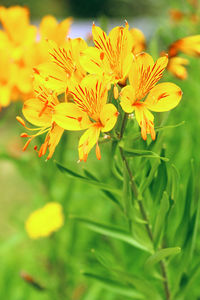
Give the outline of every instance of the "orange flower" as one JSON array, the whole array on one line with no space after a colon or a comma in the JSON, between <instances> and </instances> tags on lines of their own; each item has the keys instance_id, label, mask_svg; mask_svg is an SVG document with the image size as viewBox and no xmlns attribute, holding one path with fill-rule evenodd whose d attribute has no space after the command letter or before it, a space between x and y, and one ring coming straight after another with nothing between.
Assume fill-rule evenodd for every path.
<instances>
[{"instance_id":1,"label":"orange flower","mask_svg":"<svg viewBox=\"0 0 200 300\"><path fill-rule=\"evenodd\" d=\"M170 110L176 106L177 106L182 96L182 92L180 88L176 85L168 82L164 83L156 84L160 79L164 70L167 66L168 62L168 58L165 56L158 59L155 63L150 55L146 53L141 53L136 56L131 68L129 75L129 79L130 85L128 85L122 89L120 95L121 101L120 103L122 108L126 113L130 113L135 112L135 116L141 128L141 134L143 139L146 140L148 132L150 134L152 139L155 140L154 119L154 115L149 111L161 112ZM144 96L147 98L143 101Z\"/></svg>"},{"instance_id":2,"label":"orange flower","mask_svg":"<svg viewBox=\"0 0 200 300\"><path fill-rule=\"evenodd\" d=\"M56 106L54 111L53 120L61 127L67 130L82 130L87 129L85 133L81 137L79 143L79 157L80 161L87 161L88 154L96 143L96 155L99 160L101 158L100 151L98 143L100 132L107 132L111 130L114 126L116 122L118 113L117 114L117 110L113 104L107 104L107 92L108 94L107 85L105 79L94 75L88 75L82 80L80 84L76 83L71 88L69 92L73 97L74 103L70 102L66 103L62 103Z\"/></svg>"},{"instance_id":3,"label":"orange flower","mask_svg":"<svg viewBox=\"0 0 200 300\"><path fill-rule=\"evenodd\" d=\"M32 124L38 128L28 128L23 120L19 116L17 119L27 130L32 131L36 131L35 134L30 135L26 133L22 133L21 136L25 138L28 137L29 138L25 145L23 149L25 151L32 140L36 137L42 134L47 133L45 140L38 152L39 157L40 157L46 154L47 148L49 151L47 158L47 160L51 158L54 152L56 147L60 140L64 130L61 128L53 121L52 116L56 106L60 103L59 102L56 96L52 91L40 86L35 89L36 97L25 101L23 108L23 114L26 119ZM34 149L37 150L37 146L35 146Z\"/></svg>"},{"instance_id":4,"label":"orange flower","mask_svg":"<svg viewBox=\"0 0 200 300\"><path fill-rule=\"evenodd\" d=\"M171 20L175 22L179 22L183 19L184 15L184 13L177 9L171 9L169 12Z\"/></svg>"},{"instance_id":5,"label":"orange flower","mask_svg":"<svg viewBox=\"0 0 200 300\"><path fill-rule=\"evenodd\" d=\"M186 79L187 77L187 71L185 67L185 66L189 64L189 61L187 59L180 57L173 57L169 59L169 62L167 68L169 72L170 72L176 77L182 80Z\"/></svg>"},{"instance_id":6,"label":"orange flower","mask_svg":"<svg viewBox=\"0 0 200 300\"><path fill-rule=\"evenodd\" d=\"M85 70L92 74L104 74L110 83L114 83L115 84L124 79L127 75L129 71L131 63L133 59L132 49L133 45L133 40L131 35L129 31L129 26L127 21L125 27L116 27L112 29L108 36L101 28L94 25L93 23L92 31L95 47L89 47L82 53L81 58L81 63Z\"/></svg>"},{"instance_id":7,"label":"orange flower","mask_svg":"<svg viewBox=\"0 0 200 300\"><path fill-rule=\"evenodd\" d=\"M188 55L195 56L200 56L200 35L193 35L195 36L191 36L180 39L174 42L169 48L169 56L172 57L177 55L179 53L177 52L182 52Z\"/></svg>"}]
</instances>

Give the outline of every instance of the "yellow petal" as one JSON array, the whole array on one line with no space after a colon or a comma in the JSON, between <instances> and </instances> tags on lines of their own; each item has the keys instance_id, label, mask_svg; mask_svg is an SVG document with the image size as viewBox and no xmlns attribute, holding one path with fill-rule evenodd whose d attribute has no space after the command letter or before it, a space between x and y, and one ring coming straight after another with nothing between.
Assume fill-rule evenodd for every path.
<instances>
[{"instance_id":1,"label":"yellow petal","mask_svg":"<svg viewBox=\"0 0 200 300\"><path fill-rule=\"evenodd\" d=\"M120 95L120 100L121 100L120 104L123 110L127 113L132 113L134 109L133 103L134 104L136 100L135 91L133 87L134 86L128 85L121 90Z\"/></svg>"},{"instance_id":2,"label":"yellow petal","mask_svg":"<svg viewBox=\"0 0 200 300\"><path fill-rule=\"evenodd\" d=\"M52 62L53 63L45 63L38 66L33 69L34 71L34 76L35 80L48 88L54 90L58 93L60 93L65 92L69 79L67 76L67 75L64 70Z\"/></svg>"},{"instance_id":3,"label":"yellow petal","mask_svg":"<svg viewBox=\"0 0 200 300\"><path fill-rule=\"evenodd\" d=\"M94 146L97 142L100 134L100 127L95 124L93 126L86 130L84 134L81 137L79 141L79 145L78 147L79 153L79 157L80 161L86 161L89 153Z\"/></svg>"},{"instance_id":4,"label":"yellow petal","mask_svg":"<svg viewBox=\"0 0 200 300\"><path fill-rule=\"evenodd\" d=\"M93 40L96 47L106 53L108 52L108 48L109 40L107 34L99 27L94 24L93 23L92 30Z\"/></svg>"},{"instance_id":5,"label":"yellow petal","mask_svg":"<svg viewBox=\"0 0 200 300\"><path fill-rule=\"evenodd\" d=\"M147 134L150 134L153 141L156 137L154 127L154 117L152 113L143 105L141 105L135 107L135 116L138 123L141 128L141 134L143 139L146 140L147 138Z\"/></svg>"},{"instance_id":6,"label":"yellow petal","mask_svg":"<svg viewBox=\"0 0 200 300\"><path fill-rule=\"evenodd\" d=\"M168 71L169 71L175 76L178 78L183 80L187 78L187 71L185 67L185 65L188 65L189 63L190 62L186 59L181 57L173 57L169 59L169 63L167 67Z\"/></svg>"},{"instance_id":7,"label":"yellow petal","mask_svg":"<svg viewBox=\"0 0 200 300\"><path fill-rule=\"evenodd\" d=\"M131 85L135 87L136 91L137 90L142 80L142 69L144 73L145 72L150 71L154 64L153 58L147 53L144 53L144 52L137 55L136 55L130 70L129 75L129 80Z\"/></svg>"},{"instance_id":8,"label":"yellow petal","mask_svg":"<svg viewBox=\"0 0 200 300\"><path fill-rule=\"evenodd\" d=\"M58 124L53 123L52 127L49 133L48 134L48 145L49 153L47 157L47 161L49 159L53 156L55 149L59 142L61 138L64 131L65 130L57 125Z\"/></svg>"},{"instance_id":9,"label":"yellow petal","mask_svg":"<svg viewBox=\"0 0 200 300\"><path fill-rule=\"evenodd\" d=\"M44 103L36 98L33 98L26 101L25 101L22 112L23 112L24 117L32 124L38 126L44 126L46 127L51 125L52 121L52 110L47 106L44 111ZM41 114L42 110L44 112Z\"/></svg>"},{"instance_id":10,"label":"yellow petal","mask_svg":"<svg viewBox=\"0 0 200 300\"><path fill-rule=\"evenodd\" d=\"M81 110L86 112L92 119L98 122L100 113L102 108L106 103L107 101L107 94L108 92L106 79L105 81L103 77L95 75L88 75L82 80L80 84L76 83L75 85L71 86L71 88L69 91L73 96L74 100L77 105Z\"/></svg>"},{"instance_id":11,"label":"yellow petal","mask_svg":"<svg viewBox=\"0 0 200 300\"><path fill-rule=\"evenodd\" d=\"M101 129L102 132L107 132L113 129L117 120L118 114L116 107L112 104L110 103L105 105L104 106L100 114L100 118L101 122L104 127L102 128Z\"/></svg>"},{"instance_id":12,"label":"yellow petal","mask_svg":"<svg viewBox=\"0 0 200 300\"><path fill-rule=\"evenodd\" d=\"M113 49L117 49L117 51L125 57L128 54L130 54L132 49L133 43L132 37L129 31L129 26L127 22L126 23L125 27L119 26L112 29L109 34L109 38Z\"/></svg>"},{"instance_id":13,"label":"yellow petal","mask_svg":"<svg viewBox=\"0 0 200 300\"><path fill-rule=\"evenodd\" d=\"M161 78L163 72L167 66L168 62L168 58L166 56L160 57L153 65L153 60L151 56L146 53L142 53L138 55L137 55L135 60L132 66L129 77L130 83L134 86L136 93L136 98L139 100L146 96L146 95L155 85Z\"/></svg>"},{"instance_id":14,"label":"yellow petal","mask_svg":"<svg viewBox=\"0 0 200 300\"><path fill-rule=\"evenodd\" d=\"M200 35L195 35L193 36L189 36L182 39L176 41L170 46L169 50L169 54L171 57L177 55L178 52L180 51L186 54L193 56L200 56Z\"/></svg>"},{"instance_id":15,"label":"yellow petal","mask_svg":"<svg viewBox=\"0 0 200 300\"><path fill-rule=\"evenodd\" d=\"M94 74L102 74L104 71L102 67L102 61L100 57L101 57L101 51L98 49L93 47L89 47L81 53L80 54L80 63L83 68L88 72Z\"/></svg>"},{"instance_id":16,"label":"yellow petal","mask_svg":"<svg viewBox=\"0 0 200 300\"><path fill-rule=\"evenodd\" d=\"M172 109L178 105L182 97L182 92L180 88L176 85L172 83L160 83L154 87L148 95L144 103L145 103L146 107L151 110L157 112L168 111Z\"/></svg>"},{"instance_id":17,"label":"yellow petal","mask_svg":"<svg viewBox=\"0 0 200 300\"><path fill-rule=\"evenodd\" d=\"M77 131L78 130L82 130L88 128L91 124L91 122L88 117L86 113L81 110L76 104L72 103L61 103L55 107L55 110L53 116L53 120L61 127L67 130L73 130Z\"/></svg>"},{"instance_id":18,"label":"yellow petal","mask_svg":"<svg viewBox=\"0 0 200 300\"><path fill-rule=\"evenodd\" d=\"M146 42L145 37L142 31L136 28L132 28L131 30L130 28L130 32L133 39L133 42L132 53L136 55L137 54L143 51L144 51L144 50L146 46Z\"/></svg>"},{"instance_id":19,"label":"yellow petal","mask_svg":"<svg viewBox=\"0 0 200 300\"><path fill-rule=\"evenodd\" d=\"M54 40L55 28L56 28L58 24L56 18L50 15L46 15L48 16L43 17L40 24L39 28L40 34L42 39L50 39Z\"/></svg>"},{"instance_id":20,"label":"yellow petal","mask_svg":"<svg viewBox=\"0 0 200 300\"><path fill-rule=\"evenodd\" d=\"M1 107L5 107L9 105L10 104L11 96L11 87L10 87L7 85L0 85L0 110L1 108Z\"/></svg>"}]
</instances>

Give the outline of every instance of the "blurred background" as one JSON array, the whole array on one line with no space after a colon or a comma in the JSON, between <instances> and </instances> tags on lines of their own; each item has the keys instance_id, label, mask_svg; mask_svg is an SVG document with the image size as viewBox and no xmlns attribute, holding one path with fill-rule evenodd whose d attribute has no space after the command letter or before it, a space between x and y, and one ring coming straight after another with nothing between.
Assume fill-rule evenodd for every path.
<instances>
[{"instance_id":1,"label":"blurred background","mask_svg":"<svg viewBox=\"0 0 200 300\"><path fill-rule=\"evenodd\" d=\"M77 145L80 134L66 133L62 143L57 148L54 158L48 163L41 159L30 149L26 153L22 153L23 142L20 138L21 128L15 120L15 115L21 115L22 103L14 103L0 112L0 256L0 299L13 300L62 300L66 299L79 300L119 300L123 298L104 291L98 283L88 282L81 274L81 270L94 262L88 253L94 247L113 252L117 260L119 253L125 251L118 243L110 242L83 229L66 218L65 225L56 235L49 238L36 241L29 240L24 228L25 221L32 211L50 201L56 201L63 204L65 215L73 214L95 218L104 222L114 223L120 225L117 212L100 191L64 176L55 168L53 159L56 159L74 170L83 171L86 165L77 165ZM191 25L190 29L187 24L174 26L169 17L169 9L181 9L185 11L195 11L194 7L186 0L161 1L153 0L59 0L20 0L1 0L0 4L5 6L18 5L27 6L30 10L31 23L38 24L44 15L51 14L60 20L70 16L74 19L70 32L70 37L86 37L91 30L92 22L94 21L108 28L124 24L125 19L133 26L141 29L149 42L148 48L155 58L173 41L190 33L197 34L200 27ZM173 79L183 89L185 97L178 108L170 114L168 123L174 124L185 121L184 128L177 128L175 132L167 130L165 137L167 148L167 155L176 165L183 177L181 181L184 185L184 174L190 166L190 158L194 158L196 163L200 162L199 150L200 146L200 140L196 133L200 131L200 96L199 78L200 62L191 57L189 70L190 74L188 80L184 82L177 79ZM100 164L96 159L93 152L87 164L87 168L98 175L105 183L113 177L109 165L110 148L102 144L103 157ZM20 276L21 271L27 272L43 285L53 288L45 292L29 286ZM166 79L171 81L173 77L168 74ZM67 147L67 152L60 151L62 147ZM134 266L140 268L139 260ZM127 258L126 265L130 263ZM52 290L56 291L55 296Z\"/></svg>"}]
</instances>

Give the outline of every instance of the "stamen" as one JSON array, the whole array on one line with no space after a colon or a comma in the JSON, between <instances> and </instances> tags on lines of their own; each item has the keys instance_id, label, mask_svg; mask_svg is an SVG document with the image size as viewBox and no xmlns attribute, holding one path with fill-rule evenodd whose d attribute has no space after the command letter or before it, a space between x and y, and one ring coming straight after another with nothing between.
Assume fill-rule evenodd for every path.
<instances>
[{"instance_id":1,"label":"stamen","mask_svg":"<svg viewBox=\"0 0 200 300\"><path fill-rule=\"evenodd\" d=\"M32 139L31 137L26 143L23 148L23 151L25 151L30 143Z\"/></svg>"},{"instance_id":2,"label":"stamen","mask_svg":"<svg viewBox=\"0 0 200 300\"><path fill-rule=\"evenodd\" d=\"M25 123L23 119L21 117L17 116L16 119L22 126L26 127Z\"/></svg>"}]
</instances>

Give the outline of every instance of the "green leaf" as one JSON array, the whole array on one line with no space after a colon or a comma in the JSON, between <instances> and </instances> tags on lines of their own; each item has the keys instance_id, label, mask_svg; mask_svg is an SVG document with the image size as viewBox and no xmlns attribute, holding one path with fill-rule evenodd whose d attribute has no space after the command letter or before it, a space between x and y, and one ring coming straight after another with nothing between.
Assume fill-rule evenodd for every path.
<instances>
[{"instance_id":1,"label":"green leaf","mask_svg":"<svg viewBox=\"0 0 200 300\"><path fill-rule=\"evenodd\" d=\"M104 190L109 191L117 195L121 196L121 191L119 189L111 187L110 185L102 183L102 182L92 179L90 179L75 172L70 169L67 168L63 166L59 163L55 161L54 161L59 170L63 173L65 173L71 177L76 178L81 181L95 186L99 188L100 189Z\"/></svg>"},{"instance_id":2,"label":"green leaf","mask_svg":"<svg viewBox=\"0 0 200 300\"><path fill-rule=\"evenodd\" d=\"M83 224L89 229L100 234L114 238L120 240L137 248L151 253L153 252L152 249L145 247L147 246L140 243L135 239L127 232L119 228L115 227L108 226L103 224L101 224L82 218L73 217L74 219Z\"/></svg>"},{"instance_id":3,"label":"green leaf","mask_svg":"<svg viewBox=\"0 0 200 300\"><path fill-rule=\"evenodd\" d=\"M177 195L178 194L179 180L180 176L178 171L176 167L172 164L170 170L171 168L171 198L175 203Z\"/></svg>"},{"instance_id":4,"label":"green leaf","mask_svg":"<svg viewBox=\"0 0 200 300\"><path fill-rule=\"evenodd\" d=\"M122 284L122 279L124 284L129 284L133 285L136 289L147 297L151 299L157 300L161 300L161 298L157 291L155 287L152 286L150 282L142 277L141 278L132 274L126 272L120 267L120 263L118 262L113 265L113 262L109 259L103 254L96 250L92 249L91 251L95 256L97 260L105 269L114 274L118 277L116 278L120 280Z\"/></svg>"},{"instance_id":5,"label":"green leaf","mask_svg":"<svg viewBox=\"0 0 200 300\"><path fill-rule=\"evenodd\" d=\"M155 158L160 159L165 161L169 161L169 159L168 158L159 156L158 154L154 152L149 150L135 149L129 149L125 148L127 149L123 149L124 153L125 156L130 157L140 157Z\"/></svg>"},{"instance_id":6,"label":"green leaf","mask_svg":"<svg viewBox=\"0 0 200 300\"><path fill-rule=\"evenodd\" d=\"M123 200L124 208L125 213L128 218L131 219L131 214L132 202L130 190L130 180L126 165L126 164L123 160L123 179L124 177L123 186L123 191L122 196Z\"/></svg>"},{"instance_id":7,"label":"green leaf","mask_svg":"<svg viewBox=\"0 0 200 300\"><path fill-rule=\"evenodd\" d=\"M181 248L179 247L174 247L170 248L166 248L159 250L154 254L148 258L145 264L146 266L150 266L151 264L151 266L157 263L167 257L171 255L173 255L177 254L181 252Z\"/></svg>"},{"instance_id":8,"label":"green leaf","mask_svg":"<svg viewBox=\"0 0 200 300\"><path fill-rule=\"evenodd\" d=\"M144 296L134 288L129 286L122 285L121 283L95 274L87 273L83 273L83 275L89 278L91 278L98 281L100 283L107 289L108 289L113 292L119 294L123 296L130 297L134 299L144 299Z\"/></svg>"},{"instance_id":9,"label":"green leaf","mask_svg":"<svg viewBox=\"0 0 200 300\"><path fill-rule=\"evenodd\" d=\"M54 161L57 167L62 173L66 173L72 177L73 177L85 180L86 178L80 174L77 173L68 168L63 166L57 162L55 161Z\"/></svg>"},{"instance_id":10,"label":"green leaf","mask_svg":"<svg viewBox=\"0 0 200 300\"><path fill-rule=\"evenodd\" d=\"M118 200L114 195L114 194L109 191L105 190L102 190L103 193L112 201L119 206L120 206L121 210L123 210L123 208L121 204ZM88 179L91 179L96 181L99 182L99 180L89 171L85 169L83 170Z\"/></svg>"},{"instance_id":11,"label":"green leaf","mask_svg":"<svg viewBox=\"0 0 200 300\"><path fill-rule=\"evenodd\" d=\"M167 186L168 181L168 177L166 163L163 161L162 160L158 167L157 174L152 183L152 192L154 201L156 204L160 204L161 198L162 200L163 191L165 191ZM161 156L165 157L165 150L164 147L161 151Z\"/></svg>"},{"instance_id":12,"label":"green leaf","mask_svg":"<svg viewBox=\"0 0 200 300\"><path fill-rule=\"evenodd\" d=\"M169 199L168 195L166 191L163 192L163 197L162 197L159 209L157 213L157 215L154 228L153 233L155 243L156 245L159 241L161 237L161 235L165 226L165 223L166 215L169 209Z\"/></svg>"},{"instance_id":13,"label":"green leaf","mask_svg":"<svg viewBox=\"0 0 200 300\"><path fill-rule=\"evenodd\" d=\"M153 180L159 165L159 161L155 161L153 165L151 165L150 171L147 178L146 176L141 183L140 186L139 190L142 195L148 187L149 187Z\"/></svg>"}]
</instances>

